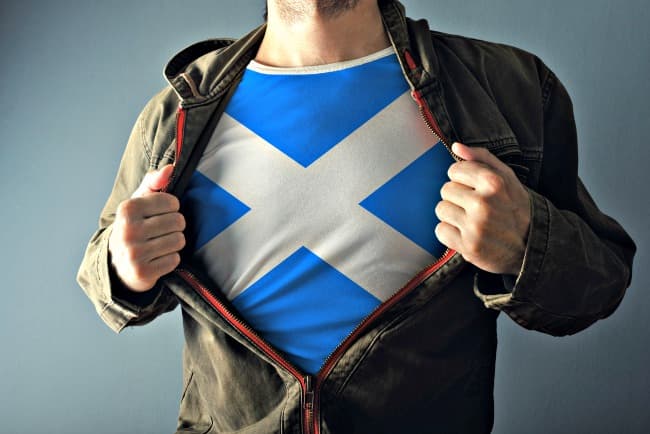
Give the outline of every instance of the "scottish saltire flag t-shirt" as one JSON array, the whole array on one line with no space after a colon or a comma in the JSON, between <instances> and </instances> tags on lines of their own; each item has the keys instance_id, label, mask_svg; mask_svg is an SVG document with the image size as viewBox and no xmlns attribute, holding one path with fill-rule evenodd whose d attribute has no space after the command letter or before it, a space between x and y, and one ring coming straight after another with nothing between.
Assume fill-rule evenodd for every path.
<instances>
[{"instance_id":1,"label":"scottish saltire flag t-shirt","mask_svg":"<svg viewBox=\"0 0 650 434\"><path fill-rule=\"evenodd\" d=\"M425 125L411 96L395 55L390 48L360 59L322 66L298 68L272 68L253 62L248 66L211 139L183 197L183 211L189 224L185 234L195 261L206 271L244 318L267 341L285 354L286 358L308 373L316 373L329 355L366 316L409 281L419 271L433 262L446 250L435 238L435 207L452 158Z\"/></svg>"}]
</instances>

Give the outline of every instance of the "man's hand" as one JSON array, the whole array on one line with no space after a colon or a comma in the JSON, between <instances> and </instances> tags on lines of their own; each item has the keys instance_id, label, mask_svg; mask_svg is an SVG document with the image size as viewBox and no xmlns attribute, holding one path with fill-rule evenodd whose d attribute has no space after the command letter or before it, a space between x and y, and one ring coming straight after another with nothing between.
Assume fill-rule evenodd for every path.
<instances>
[{"instance_id":1,"label":"man's hand","mask_svg":"<svg viewBox=\"0 0 650 434\"><path fill-rule=\"evenodd\" d=\"M465 160L452 164L447 172L451 182L445 183L441 189L442 201L437 204L435 211L440 221L435 230L436 235L440 241L448 247L457 251L469 262L481 269L492 273L518 275L522 266L530 220L530 208L528 192L510 168L485 149L469 147L455 142L452 149L460 157Z\"/></svg>"},{"instance_id":2,"label":"man's hand","mask_svg":"<svg viewBox=\"0 0 650 434\"><path fill-rule=\"evenodd\" d=\"M174 270L180 262L179 252L185 245L185 238L182 232L185 228L185 219L179 211L180 204L177 198L171 194L159 192L167 183L174 167L167 165L156 171L147 173L142 182L130 199L121 202L117 210L112 232L109 241L109 249L114 269L119 277L127 287L134 291L143 292L152 288L160 277Z\"/></svg>"}]
</instances>

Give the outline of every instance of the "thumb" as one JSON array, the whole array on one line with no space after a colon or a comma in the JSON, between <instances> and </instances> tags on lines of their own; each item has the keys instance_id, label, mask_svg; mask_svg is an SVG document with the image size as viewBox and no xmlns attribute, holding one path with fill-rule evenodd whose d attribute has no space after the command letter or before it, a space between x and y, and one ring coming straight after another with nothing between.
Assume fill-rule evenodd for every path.
<instances>
[{"instance_id":1,"label":"thumb","mask_svg":"<svg viewBox=\"0 0 650 434\"><path fill-rule=\"evenodd\" d=\"M469 161L474 161L483 163L497 170L504 169L505 164L499 160L496 156L486 149L478 147L471 147L458 142L452 143L452 151L462 159Z\"/></svg>"},{"instance_id":2,"label":"thumb","mask_svg":"<svg viewBox=\"0 0 650 434\"><path fill-rule=\"evenodd\" d=\"M153 193L158 192L167 186L171 177L174 167L171 163L153 171L148 172L144 177L140 185L133 194L133 197L138 197L147 195Z\"/></svg>"}]
</instances>

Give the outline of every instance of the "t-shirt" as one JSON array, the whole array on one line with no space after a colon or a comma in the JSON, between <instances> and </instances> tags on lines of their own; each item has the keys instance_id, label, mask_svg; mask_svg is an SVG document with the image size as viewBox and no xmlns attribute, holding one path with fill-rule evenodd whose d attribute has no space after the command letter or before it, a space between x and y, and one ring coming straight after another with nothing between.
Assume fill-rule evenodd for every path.
<instances>
[{"instance_id":1,"label":"t-shirt","mask_svg":"<svg viewBox=\"0 0 650 434\"><path fill-rule=\"evenodd\" d=\"M195 262L199 264L257 333L306 373L317 373L326 359L366 316L444 253L445 247L436 239L434 207L441 197L439 192L453 159L425 124L410 93L393 50L389 48L359 59L326 65L297 68L274 68L251 62L217 126L181 201L188 224L186 237Z\"/></svg>"}]
</instances>

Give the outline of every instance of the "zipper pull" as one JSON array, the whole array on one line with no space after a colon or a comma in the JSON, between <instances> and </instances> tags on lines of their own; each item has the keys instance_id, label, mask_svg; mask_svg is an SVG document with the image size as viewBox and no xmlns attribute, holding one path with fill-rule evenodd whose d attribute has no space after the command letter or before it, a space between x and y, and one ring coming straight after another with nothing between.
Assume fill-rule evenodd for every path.
<instances>
[{"instance_id":1,"label":"zipper pull","mask_svg":"<svg viewBox=\"0 0 650 434\"><path fill-rule=\"evenodd\" d=\"M314 432L313 426L314 408L314 401L313 378L312 376L305 376L303 380L304 382L303 407L303 434L313 434Z\"/></svg>"},{"instance_id":2,"label":"zipper pull","mask_svg":"<svg viewBox=\"0 0 650 434\"><path fill-rule=\"evenodd\" d=\"M421 110L423 110L423 105L421 97L417 91L413 90L410 93L411 98L415 101L420 109Z\"/></svg>"},{"instance_id":3,"label":"zipper pull","mask_svg":"<svg viewBox=\"0 0 650 434\"><path fill-rule=\"evenodd\" d=\"M312 376L306 376L304 379L305 384L304 401L303 406L306 411L313 411L314 400L313 381Z\"/></svg>"}]
</instances>

